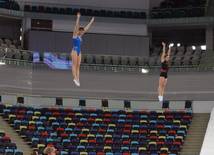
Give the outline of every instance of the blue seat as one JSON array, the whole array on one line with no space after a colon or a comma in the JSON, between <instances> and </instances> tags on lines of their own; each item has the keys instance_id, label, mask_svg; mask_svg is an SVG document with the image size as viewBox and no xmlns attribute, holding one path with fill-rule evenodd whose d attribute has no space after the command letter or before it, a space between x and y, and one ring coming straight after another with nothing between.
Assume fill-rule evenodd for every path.
<instances>
[{"instance_id":1,"label":"blue seat","mask_svg":"<svg viewBox=\"0 0 214 155\"><path fill-rule=\"evenodd\" d=\"M139 145L139 142L137 141L131 141L131 146L134 145Z\"/></svg>"},{"instance_id":2,"label":"blue seat","mask_svg":"<svg viewBox=\"0 0 214 155\"><path fill-rule=\"evenodd\" d=\"M138 115L136 114L140 115L140 111L135 110L134 112L133 110L133 115Z\"/></svg>"},{"instance_id":3,"label":"blue seat","mask_svg":"<svg viewBox=\"0 0 214 155\"><path fill-rule=\"evenodd\" d=\"M61 143L61 140L59 139L54 139L54 143L56 146L56 143Z\"/></svg>"},{"instance_id":4,"label":"blue seat","mask_svg":"<svg viewBox=\"0 0 214 155\"><path fill-rule=\"evenodd\" d=\"M41 116L40 119L41 122L46 121L47 121L47 118L45 116Z\"/></svg>"},{"instance_id":5,"label":"blue seat","mask_svg":"<svg viewBox=\"0 0 214 155\"><path fill-rule=\"evenodd\" d=\"M79 145L78 147L77 145L77 151L81 150L85 150L85 146L83 146Z\"/></svg>"},{"instance_id":6,"label":"blue seat","mask_svg":"<svg viewBox=\"0 0 214 155\"><path fill-rule=\"evenodd\" d=\"M27 115L33 115L34 114L33 111L27 111Z\"/></svg>"},{"instance_id":7,"label":"blue seat","mask_svg":"<svg viewBox=\"0 0 214 155\"><path fill-rule=\"evenodd\" d=\"M156 121L155 120L151 120L150 122L149 120L149 124L156 124Z\"/></svg>"},{"instance_id":8,"label":"blue seat","mask_svg":"<svg viewBox=\"0 0 214 155\"><path fill-rule=\"evenodd\" d=\"M192 115L192 111L185 111L185 114L190 114L191 117Z\"/></svg>"},{"instance_id":9,"label":"blue seat","mask_svg":"<svg viewBox=\"0 0 214 155\"><path fill-rule=\"evenodd\" d=\"M141 125L140 128L142 130L147 130L148 128L148 126L146 125Z\"/></svg>"},{"instance_id":10,"label":"blue seat","mask_svg":"<svg viewBox=\"0 0 214 155\"><path fill-rule=\"evenodd\" d=\"M119 119L126 119L126 115L121 114L120 116L119 114Z\"/></svg>"},{"instance_id":11,"label":"blue seat","mask_svg":"<svg viewBox=\"0 0 214 155\"><path fill-rule=\"evenodd\" d=\"M65 151L61 151L60 153L62 153L59 155L67 155L69 153Z\"/></svg>"},{"instance_id":12,"label":"blue seat","mask_svg":"<svg viewBox=\"0 0 214 155\"><path fill-rule=\"evenodd\" d=\"M52 13L56 13L57 14L59 10L58 7L52 7Z\"/></svg>"},{"instance_id":13,"label":"blue seat","mask_svg":"<svg viewBox=\"0 0 214 155\"><path fill-rule=\"evenodd\" d=\"M91 113L90 116L92 118L97 118L97 114Z\"/></svg>"},{"instance_id":14,"label":"blue seat","mask_svg":"<svg viewBox=\"0 0 214 155\"><path fill-rule=\"evenodd\" d=\"M75 15L79 12L81 11L77 8L73 8L73 14Z\"/></svg>"},{"instance_id":15,"label":"blue seat","mask_svg":"<svg viewBox=\"0 0 214 155\"><path fill-rule=\"evenodd\" d=\"M101 124L100 127L101 129L105 129L109 126L106 124Z\"/></svg>"},{"instance_id":16,"label":"blue seat","mask_svg":"<svg viewBox=\"0 0 214 155\"><path fill-rule=\"evenodd\" d=\"M125 124L131 124L136 120L131 121L133 120L127 120L126 119Z\"/></svg>"},{"instance_id":17,"label":"blue seat","mask_svg":"<svg viewBox=\"0 0 214 155\"><path fill-rule=\"evenodd\" d=\"M99 134L97 134L96 136L96 140L98 138L102 138L103 140L103 135Z\"/></svg>"},{"instance_id":18,"label":"blue seat","mask_svg":"<svg viewBox=\"0 0 214 155\"><path fill-rule=\"evenodd\" d=\"M107 134L114 134L114 130L112 129L107 129Z\"/></svg>"},{"instance_id":19,"label":"blue seat","mask_svg":"<svg viewBox=\"0 0 214 155\"><path fill-rule=\"evenodd\" d=\"M130 152L129 151L129 147L121 147L121 152L126 151Z\"/></svg>"},{"instance_id":20,"label":"blue seat","mask_svg":"<svg viewBox=\"0 0 214 155\"><path fill-rule=\"evenodd\" d=\"M72 137L76 137L77 139L77 134L70 134L69 137L71 138Z\"/></svg>"},{"instance_id":21,"label":"blue seat","mask_svg":"<svg viewBox=\"0 0 214 155\"><path fill-rule=\"evenodd\" d=\"M11 153L15 152L11 149L5 149L5 155L7 155L7 153Z\"/></svg>"},{"instance_id":22,"label":"blue seat","mask_svg":"<svg viewBox=\"0 0 214 155\"><path fill-rule=\"evenodd\" d=\"M5 8L6 6L6 5L5 1L0 1L0 8Z\"/></svg>"},{"instance_id":23,"label":"blue seat","mask_svg":"<svg viewBox=\"0 0 214 155\"><path fill-rule=\"evenodd\" d=\"M9 112L8 113L12 112L8 109L4 109L3 112L5 116L5 113Z\"/></svg>"},{"instance_id":24,"label":"blue seat","mask_svg":"<svg viewBox=\"0 0 214 155\"><path fill-rule=\"evenodd\" d=\"M96 152L89 152L88 155L96 155Z\"/></svg>"},{"instance_id":25,"label":"blue seat","mask_svg":"<svg viewBox=\"0 0 214 155\"><path fill-rule=\"evenodd\" d=\"M54 140L50 138L47 138L46 140L47 144L49 142L54 142Z\"/></svg>"},{"instance_id":26,"label":"blue seat","mask_svg":"<svg viewBox=\"0 0 214 155\"><path fill-rule=\"evenodd\" d=\"M148 119L148 116L146 115L141 115L141 119L144 119L142 118L147 119Z\"/></svg>"},{"instance_id":27,"label":"blue seat","mask_svg":"<svg viewBox=\"0 0 214 155\"><path fill-rule=\"evenodd\" d=\"M87 113L83 113L83 118L89 118L90 115Z\"/></svg>"},{"instance_id":28,"label":"blue seat","mask_svg":"<svg viewBox=\"0 0 214 155\"><path fill-rule=\"evenodd\" d=\"M113 155L122 155L122 153L116 153Z\"/></svg>"},{"instance_id":29,"label":"blue seat","mask_svg":"<svg viewBox=\"0 0 214 155\"><path fill-rule=\"evenodd\" d=\"M119 135L113 135L113 140L118 139L120 139L121 136Z\"/></svg>"},{"instance_id":30,"label":"blue seat","mask_svg":"<svg viewBox=\"0 0 214 155\"><path fill-rule=\"evenodd\" d=\"M27 107L27 111L34 111L34 107L28 106Z\"/></svg>"},{"instance_id":31,"label":"blue seat","mask_svg":"<svg viewBox=\"0 0 214 155\"><path fill-rule=\"evenodd\" d=\"M36 125L38 128L38 132L40 128L41 129L40 127L39 129L38 125L42 125L43 127L43 123L41 122L36 122Z\"/></svg>"},{"instance_id":32,"label":"blue seat","mask_svg":"<svg viewBox=\"0 0 214 155\"><path fill-rule=\"evenodd\" d=\"M137 153L131 153L131 155L140 155ZM130 147L130 149L131 149L131 148Z\"/></svg>"},{"instance_id":33,"label":"blue seat","mask_svg":"<svg viewBox=\"0 0 214 155\"><path fill-rule=\"evenodd\" d=\"M140 12L140 19L147 19L147 17L146 12Z\"/></svg>"},{"instance_id":34,"label":"blue seat","mask_svg":"<svg viewBox=\"0 0 214 155\"><path fill-rule=\"evenodd\" d=\"M107 152L106 155L115 155L113 153L109 152Z\"/></svg>"},{"instance_id":35,"label":"blue seat","mask_svg":"<svg viewBox=\"0 0 214 155\"><path fill-rule=\"evenodd\" d=\"M166 138L167 140L172 139L174 142L174 136L167 136Z\"/></svg>"},{"instance_id":36,"label":"blue seat","mask_svg":"<svg viewBox=\"0 0 214 155\"><path fill-rule=\"evenodd\" d=\"M112 109L111 112L112 115L115 114L119 113L118 112L118 110Z\"/></svg>"},{"instance_id":37,"label":"blue seat","mask_svg":"<svg viewBox=\"0 0 214 155\"><path fill-rule=\"evenodd\" d=\"M31 142L33 143L35 141L39 141L39 138L31 138Z\"/></svg>"},{"instance_id":38,"label":"blue seat","mask_svg":"<svg viewBox=\"0 0 214 155\"><path fill-rule=\"evenodd\" d=\"M126 18L126 11L120 11L120 17L125 18Z\"/></svg>"},{"instance_id":39,"label":"blue seat","mask_svg":"<svg viewBox=\"0 0 214 155\"><path fill-rule=\"evenodd\" d=\"M17 123L20 123L21 125L21 121L19 120L14 120L14 125L15 127Z\"/></svg>"},{"instance_id":40,"label":"blue seat","mask_svg":"<svg viewBox=\"0 0 214 155\"><path fill-rule=\"evenodd\" d=\"M72 8L66 8L66 14L67 14L71 15L72 13Z\"/></svg>"},{"instance_id":41,"label":"blue seat","mask_svg":"<svg viewBox=\"0 0 214 155\"><path fill-rule=\"evenodd\" d=\"M166 136L167 132L165 131L159 131L159 135Z\"/></svg>"},{"instance_id":42,"label":"blue seat","mask_svg":"<svg viewBox=\"0 0 214 155\"><path fill-rule=\"evenodd\" d=\"M72 128L65 128L65 133L67 131L71 131L72 132L73 131Z\"/></svg>"},{"instance_id":43,"label":"blue seat","mask_svg":"<svg viewBox=\"0 0 214 155\"><path fill-rule=\"evenodd\" d=\"M80 112L83 113L88 113L88 109L81 109Z\"/></svg>"},{"instance_id":44,"label":"blue seat","mask_svg":"<svg viewBox=\"0 0 214 155\"><path fill-rule=\"evenodd\" d=\"M71 155L79 155L79 152L71 152Z\"/></svg>"},{"instance_id":45,"label":"blue seat","mask_svg":"<svg viewBox=\"0 0 214 155\"><path fill-rule=\"evenodd\" d=\"M13 107L13 110L19 110L20 106L16 105L13 105L12 109ZM0 2L2 2L1 0Z\"/></svg>"},{"instance_id":46,"label":"blue seat","mask_svg":"<svg viewBox=\"0 0 214 155\"><path fill-rule=\"evenodd\" d=\"M41 111L41 108L39 107L34 107L34 111Z\"/></svg>"},{"instance_id":47,"label":"blue seat","mask_svg":"<svg viewBox=\"0 0 214 155\"><path fill-rule=\"evenodd\" d=\"M38 137L37 136L41 137L41 133L37 132L34 132L34 137Z\"/></svg>"},{"instance_id":48,"label":"blue seat","mask_svg":"<svg viewBox=\"0 0 214 155\"><path fill-rule=\"evenodd\" d=\"M124 140L122 139L129 139L129 135L122 135L121 138L123 142Z\"/></svg>"},{"instance_id":49,"label":"blue seat","mask_svg":"<svg viewBox=\"0 0 214 155\"><path fill-rule=\"evenodd\" d=\"M95 123L96 124L92 124L93 129L94 127L99 128L100 125Z\"/></svg>"},{"instance_id":50,"label":"blue seat","mask_svg":"<svg viewBox=\"0 0 214 155\"><path fill-rule=\"evenodd\" d=\"M37 128L39 133L40 132L42 131L40 130L44 130L43 133L45 130L45 128L43 127L39 127ZM38 121L37 123L39 123ZM42 124L43 126L43 123Z\"/></svg>"},{"instance_id":51,"label":"blue seat","mask_svg":"<svg viewBox=\"0 0 214 155\"><path fill-rule=\"evenodd\" d=\"M139 141L146 141L147 137L146 139L146 136L139 136Z\"/></svg>"},{"instance_id":52,"label":"blue seat","mask_svg":"<svg viewBox=\"0 0 214 155\"><path fill-rule=\"evenodd\" d=\"M118 123L122 123L125 124L125 120L121 119L118 119Z\"/></svg>"},{"instance_id":53,"label":"blue seat","mask_svg":"<svg viewBox=\"0 0 214 155\"><path fill-rule=\"evenodd\" d=\"M53 136L56 137L54 136L58 137L56 133L50 133L50 137L52 138Z\"/></svg>"}]
</instances>

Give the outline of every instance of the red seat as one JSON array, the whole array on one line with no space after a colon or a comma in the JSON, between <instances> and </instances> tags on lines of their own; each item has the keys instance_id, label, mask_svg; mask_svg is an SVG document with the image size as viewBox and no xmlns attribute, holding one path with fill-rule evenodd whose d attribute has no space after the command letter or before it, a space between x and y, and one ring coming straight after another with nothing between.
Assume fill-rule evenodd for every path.
<instances>
[{"instance_id":1,"label":"red seat","mask_svg":"<svg viewBox=\"0 0 214 155\"><path fill-rule=\"evenodd\" d=\"M123 141L122 143L123 147L125 145L130 145L130 141Z\"/></svg>"},{"instance_id":2,"label":"red seat","mask_svg":"<svg viewBox=\"0 0 214 155\"><path fill-rule=\"evenodd\" d=\"M105 144L106 142L106 144L110 143L113 144L113 141L111 140L106 140Z\"/></svg>"},{"instance_id":3,"label":"red seat","mask_svg":"<svg viewBox=\"0 0 214 155\"><path fill-rule=\"evenodd\" d=\"M57 112L57 108L50 108L50 111L53 112Z\"/></svg>"},{"instance_id":4,"label":"red seat","mask_svg":"<svg viewBox=\"0 0 214 155\"><path fill-rule=\"evenodd\" d=\"M185 111L178 111L178 115L182 115L182 117L185 113Z\"/></svg>"},{"instance_id":5,"label":"red seat","mask_svg":"<svg viewBox=\"0 0 214 155\"><path fill-rule=\"evenodd\" d=\"M157 129L161 129L164 130L164 126L160 125L159 126L158 124Z\"/></svg>"},{"instance_id":6,"label":"red seat","mask_svg":"<svg viewBox=\"0 0 214 155\"><path fill-rule=\"evenodd\" d=\"M163 142L157 142L157 145L161 145L165 146L165 143Z\"/></svg>"},{"instance_id":7,"label":"red seat","mask_svg":"<svg viewBox=\"0 0 214 155\"><path fill-rule=\"evenodd\" d=\"M182 119L186 119L190 120L192 118L188 115L186 115L182 117L184 118Z\"/></svg>"},{"instance_id":8,"label":"red seat","mask_svg":"<svg viewBox=\"0 0 214 155\"><path fill-rule=\"evenodd\" d=\"M88 123L94 123L95 121L95 119L93 118L88 118Z\"/></svg>"},{"instance_id":9,"label":"red seat","mask_svg":"<svg viewBox=\"0 0 214 155\"><path fill-rule=\"evenodd\" d=\"M174 117L172 115L168 115L167 117L166 115L166 119L172 119L173 121Z\"/></svg>"},{"instance_id":10,"label":"red seat","mask_svg":"<svg viewBox=\"0 0 214 155\"><path fill-rule=\"evenodd\" d=\"M92 144L96 144L96 140L89 140L89 145Z\"/></svg>"},{"instance_id":11,"label":"red seat","mask_svg":"<svg viewBox=\"0 0 214 155\"><path fill-rule=\"evenodd\" d=\"M26 114L26 111L22 110L19 111L20 116L22 113Z\"/></svg>"},{"instance_id":12,"label":"red seat","mask_svg":"<svg viewBox=\"0 0 214 155\"><path fill-rule=\"evenodd\" d=\"M73 113L68 113L68 117L73 118L75 117L75 114Z\"/></svg>"},{"instance_id":13,"label":"red seat","mask_svg":"<svg viewBox=\"0 0 214 155\"><path fill-rule=\"evenodd\" d=\"M22 119L24 119L24 116L20 115L17 115L17 120Z\"/></svg>"},{"instance_id":14,"label":"red seat","mask_svg":"<svg viewBox=\"0 0 214 155\"><path fill-rule=\"evenodd\" d=\"M130 129L132 128L132 125L124 125L125 131L127 128Z\"/></svg>"},{"instance_id":15,"label":"red seat","mask_svg":"<svg viewBox=\"0 0 214 155\"><path fill-rule=\"evenodd\" d=\"M177 145L181 146L181 143L179 142L173 142L173 145Z\"/></svg>"},{"instance_id":16,"label":"red seat","mask_svg":"<svg viewBox=\"0 0 214 155\"><path fill-rule=\"evenodd\" d=\"M77 123L76 125L77 129L79 127L83 127L84 126L83 123Z\"/></svg>"},{"instance_id":17,"label":"red seat","mask_svg":"<svg viewBox=\"0 0 214 155\"><path fill-rule=\"evenodd\" d=\"M79 133L78 138L82 137L83 139L83 137L86 138L86 134L80 134Z\"/></svg>"},{"instance_id":18,"label":"red seat","mask_svg":"<svg viewBox=\"0 0 214 155\"><path fill-rule=\"evenodd\" d=\"M174 134L175 137L176 132L177 131L168 131L168 134Z\"/></svg>"},{"instance_id":19,"label":"red seat","mask_svg":"<svg viewBox=\"0 0 214 155\"><path fill-rule=\"evenodd\" d=\"M148 115L147 111L141 111L140 114L143 115Z\"/></svg>"},{"instance_id":20,"label":"red seat","mask_svg":"<svg viewBox=\"0 0 214 155\"><path fill-rule=\"evenodd\" d=\"M126 119L131 119L129 118L133 119L133 115L126 115Z\"/></svg>"},{"instance_id":21,"label":"red seat","mask_svg":"<svg viewBox=\"0 0 214 155\"><path fill-rule=\"evenodd\" d=\"M68 134L61 134L60 138L61 137L62 138L63 137L67 137L63 139L67 139L68 138Z\"/></svg>"},{"instance_id":22,"label":"red seat","mask_svg":"<svg viewBox=\"0 0 214 155\"><path fill-rule=\"evenodd\" d=\"M48 144L47 147L54 147L54 145Z\"/></svg>"},{"instance_id":23,"label":"red seat","mask_svg":"<svg viewBox=\"0 0 214 155\"><path fill-rule=\"evenodd\" d=\"M99 129L99 131L97 132L102 133L106 133L106 130L104 129Z\"/></svg>"},{"instance_id":24,"label":"red seat","mask_svg":"<svg viewBox=\"0 0 214 155\"><path fill-rule=\"evenodd\" d=\"M30 130L32 130L36 131L36 127L32 126L29 126L28 128L29 132L33 132Z\"/></svg>"},{"instance_id":25,"label":"red seat","mask_svg":"<svg viewBox=\"0 0 214 155\"><path fill-rule=\"evenodd\" d=\"M42 137L47 136L49 137L49 133L42 133Z\"/></svg>"},{"instance_id":26,"label":"red seat","mask_svg":"<svg viewBox=\"0 0 214 155\"><path fill-rule=\"evenodd\" d=\"M140 136L142 134L147 134L147 131L145 130L141 130L140 132Z\"/></svg>"},{"instance_id":27,"label":"red seat","mask_svg":"<svg viewBox=\"0 0 214 155\"><path fill-rule=\"evenodd\" d=\"M132 132L129 130L123 130L123 134L130 134Z\"/></svg>"},{"instance_id":28,"label":"red seat","mask_svg":"<svg viewBox=\"0 0 214 155\"><path fill-rule=\"evenodd\" d=\"M130 153L123 153L123 155L130 155Z\"/></svg>"},{"instance_id":29,"label":"red seat","mask_svg":"<svg viewBox=\"0 0 214 155\"><path fill-rule=\"evenodd\" d=\"M7 136L3 136L5 137L2 137L3 143L5 139L9 139L11 138Z\"/></svg>"},{"instance_id":30,"label":"red seat","mask_svg":"<svg viewBox=\"0 0 214 155\"><path fill-rule=\"evenodd\" d=\"M157 141L157 136L150 136L150 141L153 140Z\"/></svg>"},{"instance_id":31,"label":"red seat","mask_svg":"<svg viewBox=\"0 0 214 155\"><path fill-rule=\"evenodd\" d=\"M105 124L109 124L110 123L110 119L103 119L103 123Z\"/></svg>"},{"instance_id":32,"label":"red seat","mask_svg":"<svg viewBox=\"0 0 214 155\"><path fill-rule=\"evenodd\" d=\"M165 116L172 114L171 113L171 111L165 111L163 112Z\"/></svg>"},{"instance_id":33,"label":"red seat","mask_svg":"<svg viewBox=\"0 0 214 155\"><path fill-rule=\"evenodd\" d=\"M88 109L88 112L91 113L95 113L95 109Z\"/></svg>"},{"instance_id":34,"label":"red seat","mask_svg":"<svg viewBox=\"0 0 214 155\"><path fill-rule=\"evenodd\" d=\"M104 155L106 154L102 152L98 152L97 155Z\"/></svg>"},{"instance_id":35,"label":"red seat","mask_svg":"<svg viewBox=\"0 0 214 155\"><path fill-rule=\"evenodd\" d=\"M105 114L104 117L107 118L111 118L113 116L110 114Z\"/></svg>"},{"instance_id":36,"label":"red seat","mask_svg":"<svg viewBox=\"0 0 214 155\"><path fill-rule=\"evenodd\" d=\"M56 132L60 131L60 130L64 132L64 128L58 128L57 127Z\"/></svg>"},{"instance_id":37,"label":"red seat","mask_svg":"<svg viewBox=\"0 0 214 155\"><path fill-rule=\"evenodd\" d=\"M65 112L69 113L73 112L73 109L71 108L67 108L66 107Z\"/></svg>"},{"instance_id":38,"label":"red seat","mask_svg":"<svg viewBox=\"0 0 214 155\"><path fill-rule=\"evenodd\" d=\"M53 115L55 117L60 117L60 113L56 112L54 112Z\"/></svg>"}]
</instances>

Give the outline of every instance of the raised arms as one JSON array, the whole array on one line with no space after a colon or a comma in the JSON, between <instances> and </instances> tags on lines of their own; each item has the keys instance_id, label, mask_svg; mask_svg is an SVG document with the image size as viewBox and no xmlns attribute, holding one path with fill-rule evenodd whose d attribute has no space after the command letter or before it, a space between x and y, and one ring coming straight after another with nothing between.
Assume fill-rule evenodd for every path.
<instances>
[{"instance_id":1,"label":"raised arms","mask_svg":"<svg viewBox=\"0 0 214 155\"><path fill-rule=\"evenodd\" d=\"M82 35L86 32L94 21L94 17L93 17L88 25L85 27L84 32Z\"/></svg>"},{"instance_id":2,"label":"raised arms","mask_svg":"<svg viewBox=\"0 0 214 155\"><path fill-rule=\"evenodd\" d=\"M77 36L79 24L79 20L81 15L80 13L77 13L77 18L75 28L73 34L73 38L76 38Z\"/></svg>"},{"instance_id":3,"label":"raised arms","mask_svg":"<svg viewBox=\"0 0 214 155\"><path fill-rule=\"evenodd\" d=\"M166 43L162 42L163 48L163 52L161 58L161 62L164 62L165 50L165 44Z\"/></svg>"}]
</instances>

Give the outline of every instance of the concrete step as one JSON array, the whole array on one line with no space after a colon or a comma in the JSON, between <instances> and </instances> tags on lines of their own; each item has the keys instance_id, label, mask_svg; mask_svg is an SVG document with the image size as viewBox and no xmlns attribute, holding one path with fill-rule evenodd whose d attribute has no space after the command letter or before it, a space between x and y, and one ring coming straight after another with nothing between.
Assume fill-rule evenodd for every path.
<instances>
[{"instance_id":1,"label":"concrete step","mask_svg":"<svg viewBox=\"0 0 214 155\"><path fill-rule=\"evenodd\" d=\"M33 150L21 137L8 123L8 122L5 121L3 117L0 117L0 127L1 125L0 129L3 130L4 130L5 134L11 138L11 142L14 143L16 143L17 147L17 149L19 149L23 151L23 155L27 155L31 154L31 153Z\"/></svg>"},{"instance_id":2,"label":"concrete step","mask_svg":"<svg viewBox=\"0 0 214 155\"><path fill-rule=\"evenodd\" d=\"M195 113L189 128L185 142L182 148L181 153L180 155L199 155L200 153L200 152L204 137L210 117L210 113Z\"/></svg>"}]
</instances>

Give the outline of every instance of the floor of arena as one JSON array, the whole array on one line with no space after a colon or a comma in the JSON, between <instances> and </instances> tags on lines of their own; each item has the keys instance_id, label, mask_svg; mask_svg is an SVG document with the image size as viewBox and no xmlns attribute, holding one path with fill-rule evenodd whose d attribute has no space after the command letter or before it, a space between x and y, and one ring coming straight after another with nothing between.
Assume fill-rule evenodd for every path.
<instances>
[{"instance_id":1,"label":"floor of arena","mask_svg":"<svg viewBox=\"0 0 214 155\"><path fill-rule=\"evenodd\" d=\"M127 73L95 71L80 71L80 82L82 86L78 87L74 84L71 70L36 69L11 66L0 66L1 79L0 84L0 91L3 93L15 93L33 95L38 95L54 97L58 96L63 97L73 97L98 98L119 99L142 100L158 100L157 95L158 97L157 91L159 80L159 73L142 74L138 73ZM185 72L168 72L168 81L165 88L164 99L173 100L182 100L191 99L199 101L214 101L214 73L210 72Z\"/></svg>"}]
</instances>

